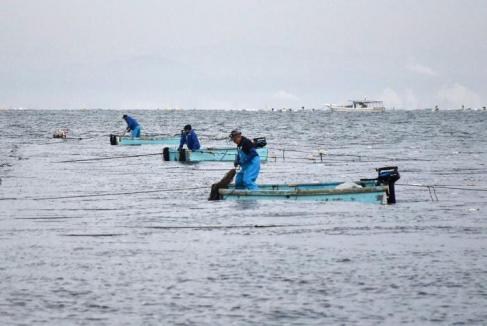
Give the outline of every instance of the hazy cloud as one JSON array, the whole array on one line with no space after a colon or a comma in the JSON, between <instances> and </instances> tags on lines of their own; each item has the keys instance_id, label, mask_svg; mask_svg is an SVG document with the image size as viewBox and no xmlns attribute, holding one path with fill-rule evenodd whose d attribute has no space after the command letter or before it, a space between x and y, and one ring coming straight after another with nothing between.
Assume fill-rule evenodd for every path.
<instances>
[{"instance_id":1,"label":"hazy cloud","mask_svg":"<svg viewBox=\"0 0 487 326\"><path fill-rule=\"evenodd\" d=\"M417 96L412 89L406 89L398 91L390 88L386 88L382 93L380 97L388 108L392 108L393 107L399 109L417 109L421 108L419 105Z\"/></svg>"},{"instance_id":2,"label":"hazy cloud","mask_svg":"<svg viewBox=\"0 0 487 326\"><path fill-rule=\"evenodd\" d=\"M432 76L436 76L439 74L430 67L416 63L417 64L411 64L407 66L407 69L411 71L421 75Z\"/></svg>"},{"instance_id":3,"label":"hazy cloud","mask_svg":"<svg viewBox=\"0 0 487 326\"><path fill-rule=\"evenodd\" d=\"M277 100L281 102L295 102L299 101L299 97L294 94L291 93L283 90L279 90L278 92L274 93L273 97Z\"/></svg>"},{"instance_id":4,"label":"hazy cloud","mask_svg":"<svg viewBox=\"0 0 487 326\"><path fill-rule=\"evenodd\" d=\"M326 103L338 103L355 98L384 96L385 105L399 108L430 107L438 101L456 102L455 98L478 100L471 92L452 87L454 82L471 87L483 102L487 102L487 44L485 37L487 26L487 2L483 0L460 1L456 0L367 0L345 1L319 0L182 0L176 1L134 0L42 0L0 0L0 106L17 107L110 107L259 108L272 106L319 107Z\"/></svg>"},{"instance_id":5,"label":"hazy cloud","mask_svg":"<svg viewBox=\"0 0 487 326\"><path fill-rule=\"evenodd\" d=\"M392 89L388 88L386 89L385 89L380 97L381 98L382 98L385 103L387 103L388 106L398 108L402 108L404 103L402 99L396 91Z\"/></svg>"},{"instance_id":6,"label":"hazy cloud","mask_svg":"<svg viewBox=\"0 0 487 326\"><path fill-rule=\"evenodd\" d=\"M463 105L466 107L470 107L481 106L482 104L481 96L474 91L459 83L454 83L453 85L447 86L441 89L437 93L437 97L442 101L448 106L452 106L455 108L459 108Z\"/></svg>"}]
</instances>

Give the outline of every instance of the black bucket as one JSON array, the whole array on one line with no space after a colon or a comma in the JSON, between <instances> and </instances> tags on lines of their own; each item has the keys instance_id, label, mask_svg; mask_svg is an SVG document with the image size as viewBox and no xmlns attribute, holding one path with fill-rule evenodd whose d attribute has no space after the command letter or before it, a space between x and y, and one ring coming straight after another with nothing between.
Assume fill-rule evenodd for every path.
<instances>
[{"instance_id":1,"label":"black bucket","mask_svg":"<svg viewBox=\"0 0 487 326\"><path fill-rule=\"evenodd\" d=\"M168 147L164 147L163 150L163 160L165 161L169 161L170 159L169 153L169 149Z\"/></svg>"},{"instance_id":2,"label":"black bucket","mask_svg":"<svg viewBox=\"0 0 487 326\"><path fill-rule=\"evenodd\" d=\"M264 137L253 138L253 142L256 148L261 148L266 146L267 145L266 138Z\"/></svg>"},{"instance_id":3,"label":"black bucket","mask_svg":"<svg viewBox=\"0 0 487 326\"><path fill-rule=\"evenodd\" d=\"M110 144L113 145L118 145L118 136L116 135L111 134L110 137Z\"/></svg>"},{"instance_id":4,"label":"black bucket","mask_svg":"<svg viewBox=\"0 0 487 326\"><path fill-rule=\"evenodd\" d=\"M186 160L186 149L182 149L180 150L179 151L179 161L181 162L185 162Z\"/></svg>"}]
</instances>

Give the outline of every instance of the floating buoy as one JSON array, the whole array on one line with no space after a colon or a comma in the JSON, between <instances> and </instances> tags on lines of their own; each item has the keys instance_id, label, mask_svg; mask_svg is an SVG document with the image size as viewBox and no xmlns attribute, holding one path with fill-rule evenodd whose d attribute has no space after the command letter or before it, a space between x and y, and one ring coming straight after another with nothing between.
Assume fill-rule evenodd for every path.
<instances>
[{"instance_id":1,"label":"floating buoy","mask_svg":"<svg viewBox=\"0 0 487 326\"><path fill-rule=\"evenodd\" d=\"M60 128L55 131L53 135L53 138L59 138L63 139L67 138L68 133L68 129L66 128Z\"/></svg>"}]
</instances>

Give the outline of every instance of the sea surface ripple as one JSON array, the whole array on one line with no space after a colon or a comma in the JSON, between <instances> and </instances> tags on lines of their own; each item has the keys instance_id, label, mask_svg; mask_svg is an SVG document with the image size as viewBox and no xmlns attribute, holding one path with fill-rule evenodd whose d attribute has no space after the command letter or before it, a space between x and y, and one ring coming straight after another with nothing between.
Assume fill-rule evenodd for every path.
<instances>
[{"instance_id":1,"label":"sea surface ripple","mask_svg":"<svg viewBox=\"0 0 487 326\"><path fill-rule=\"evenodd\" d=\"M487 135L487 112L459 112L393 111L380 114L345 114L315 111L275 112L235 111L128 111L142 123L144 133L175 135L188 122L197 130L203 145L230 145L226 139L230 130L238 127L251 137L266 136L273 159L263 165L259 182L268 183L354 180L375 175L375 167L398 165L402 176L396 189L398 204L388 206L368 204L279 201L265 202L208 202L209 187L233 166L229 163L182 164L162 161L159 155L107 160L61 163L68 160L160 153L161 146L110 146L108 134L123 130L122 111L96 110L72 111L0 111L1 139L0 158L0 325L139 325L190 324L205 325L447 324L487 324L487 191ZM69 127L71 140L51 139L54 129ZM415 187L416 184L453 186L460 189ZM325 150L324 162L317 162L318 150Z\"/></svg>"}]
</instances>

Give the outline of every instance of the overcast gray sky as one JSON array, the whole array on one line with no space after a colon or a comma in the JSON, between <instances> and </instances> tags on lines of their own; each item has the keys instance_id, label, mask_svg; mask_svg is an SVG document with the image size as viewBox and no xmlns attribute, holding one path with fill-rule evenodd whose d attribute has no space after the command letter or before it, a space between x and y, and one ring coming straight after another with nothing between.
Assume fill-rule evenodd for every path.
<instances>
[{"instance_id":1,"label":"overcast gray sky","mask_svg":"<svg viewBox=\"0 0 487 326\"><path fill-rule=\"evenodd\" d=\"M0 0L0 107L65 108L99 107L104 108L219 108L322 107L324 103L338 103L353 98L385 99L386 105L398 108L457 107L461 105L477 107L487 105L487 0L385 0L351 1L311 0L188 0L160 1L138 0L42 0Z\"/></svg>"}]
</instances>

